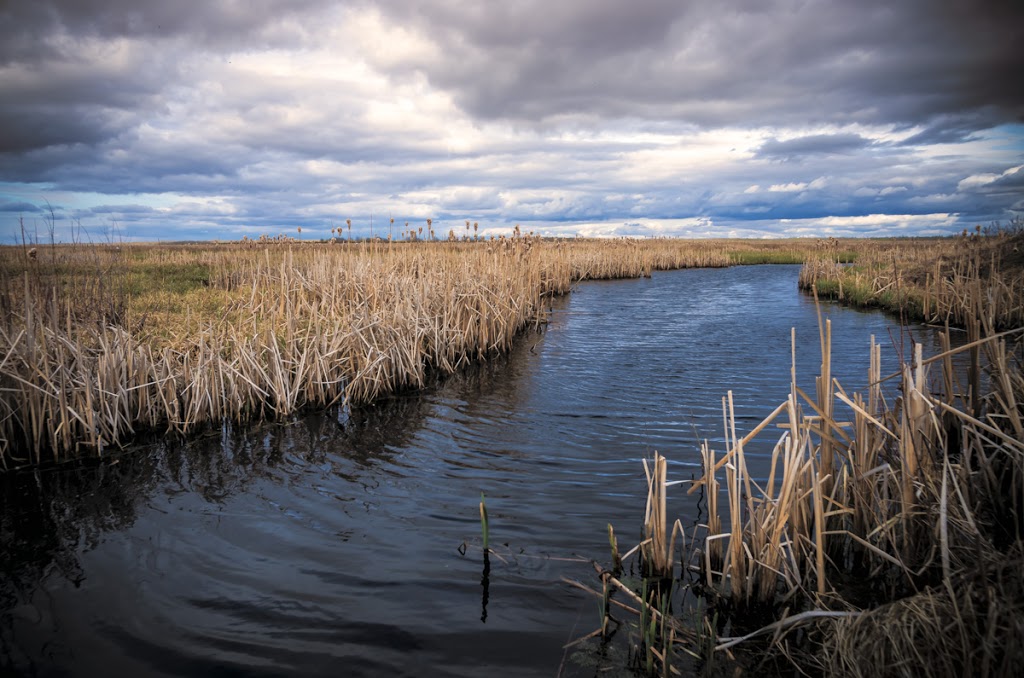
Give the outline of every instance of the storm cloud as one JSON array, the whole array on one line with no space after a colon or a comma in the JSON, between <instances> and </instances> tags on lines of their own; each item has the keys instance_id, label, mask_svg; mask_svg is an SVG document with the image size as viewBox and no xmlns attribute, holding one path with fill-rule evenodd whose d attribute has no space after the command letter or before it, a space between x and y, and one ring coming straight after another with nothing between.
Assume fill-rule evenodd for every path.
<instances>
[{"instance_id":1,"label":"storm cloud","mask_svg":"<svg viewBox=\"0 0 1024 678\"><path fill-rule=\"evenodd\" d=\"M63 229L75 222L135 239L230 238L302 227L304 236L321 237L349 217L362 235L386 214L401 223L432 217L439 224L478 220L488 233L504 231L516 223L550 234L641 235L772 235L948 233L976 223L1015 218L1024 206L1024 88L1024 10L1019 2L958 0L883 2L769 0L702 3L671 0L539 2L255 0L38 0L0 3L0 238L8 242L52 207Z\"/></svg>"}]
</instances>

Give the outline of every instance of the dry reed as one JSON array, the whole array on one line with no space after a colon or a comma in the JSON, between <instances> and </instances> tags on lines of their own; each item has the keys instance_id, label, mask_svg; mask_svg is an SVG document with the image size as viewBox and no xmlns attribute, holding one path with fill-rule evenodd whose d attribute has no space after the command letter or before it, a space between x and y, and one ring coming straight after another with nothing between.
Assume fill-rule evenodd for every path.
<instances>
[{"instance_id":1,"label":"dry reed","mask_svg":"<svg viewBox=\"0 0 1024 678\"><path fill-rule=\"evenodd\" d=\"M866 393L848 393L831 375L831 324L820 321L822 363L813 395L798 386L794 358L788 398L748 433L737 432L731 391L722 402L726 449L719 455L706 442L701 449L705 473L689 490L704 489L708 513L704 540L692 539L683 567L700 572L702 585L693 589L742 627L747 610L772 611L777 621L747 636L718 639L719 652L755 638L768 638L768 646L810 671L850 675L1009 675L1019 668L1024 641L1024 443L1024 328L1014 314L1024 297L1020 274L991 256L986 267L977 266L981 235L950 266L965 277L946 281L953 306L945 308L943 321L959 318L968 328L968 343L955 349L944 334L945 351L926 359L918 344L897 375L881 374L881 348L873 339L869 351L869 386ZM758 483L747 471L745 447L774 423L785 431L773 449L766 481ZM665 500L648 466L648 515ZM959 352L970 356L966 381L959 379L951 359ZM887 400L882 383L895 377L899 382L895 399ZM794 628L808 630L799 644L789 642ZM826 264L810 264L804 274L813 279ZM872 591L855 582L880 582ZM686 650L699 657L700 645Z\"/></svg>"},{"instance_id":2,"label":"dry reed","mask_svg":"<svg viewBox=\"0 0 1024 678\"><path fill-rule=\"evenodd\" d=\"M953 238L862 242L858 244L856 265L850 266L841 265L834 249L824 249L804 267L800 277L800 287L808 291L814 286L823 297L836 299L855 306L876 307L899 312L907 319L965 328L977 321L993 331L1021 326L1024 322L1024 277L1020 274L1024 265L1024 223L1016 221L1005 226L982 229Z\"/></svg>"},{"instance_id":3,"label":"dry reed","mask_svg":"<svg viewBox=\"0 0 1024 678\"><path fill-rule=\"evenodd\" d=\"M302 408L363 403L404 388L421 386L429 372L447 373L490 354L508 350L518 332L543 320L546 296L567 293L578 280L646 276L653 270L729 264L728 252L718 243L674 240L548 241L526 236L474 242L303 243L283 235L235 244L88 246L51 246L27 256L22 248L0 248L0 469L102 454L145 431L187 432L220 421L289 416Z\"/></svg>"}]
</instances>

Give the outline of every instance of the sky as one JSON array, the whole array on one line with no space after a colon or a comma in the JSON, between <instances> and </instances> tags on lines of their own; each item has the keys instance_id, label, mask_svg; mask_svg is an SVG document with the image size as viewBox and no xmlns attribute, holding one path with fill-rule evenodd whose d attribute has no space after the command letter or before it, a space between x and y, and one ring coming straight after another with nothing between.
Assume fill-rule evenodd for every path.
<instances>
[{"instance_id":1,"label":"sky","mask_svg":"<svg viewBox=\"0 0 1024 678\"><path fill-rule=\"evenodd\" d=\"M174 0L0 0L0 244L28 239L70 241L232 240L282 233L304 239L327 238L350 218L353 236L399 234L432 218L435 232L464 234L467 219L487 235L509 232L515 225L544 235L730 237L943 235L1024 216L1024 4L1019 0L503 0Z\"/></svg>"}]
</instances>

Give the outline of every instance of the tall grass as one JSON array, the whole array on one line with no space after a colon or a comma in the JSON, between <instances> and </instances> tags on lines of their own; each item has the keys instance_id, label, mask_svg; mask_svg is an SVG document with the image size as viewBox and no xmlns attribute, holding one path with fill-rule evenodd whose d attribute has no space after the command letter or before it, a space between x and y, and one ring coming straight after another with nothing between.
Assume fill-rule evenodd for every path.
<instances>
[{"instance_id":1,"label":"tall grass","mask_svg":"<svg viewBox=\"0 0 1024 678\"><path fill-rule=\"evenodd\" d=\"M807 263L801 273L799 286L808 291L814 286L823 298L832 298L855 306L874 307L901 313L906 319L964 328L976 321L994 331L1024 325L1024 277L1020 274L1024 266L1024 224L1014 222L1005 226L982 229L956 237L913 241L892 241L862 242L858 248L855 266L845 266L835 252L824 252Z\"/></svg>"},{"instance_id":2,"label":"tall grass","mask_svg":"<svg viewBox=\"0 0 1024 678\"><path fill-rule=\"evenodd\" d=\"M547 241L528 236L473 242L427 242L299 243L288 237L232 244L83 246L12 247L0 251L0 469L102 454L145 431L188 432L221 420L289 416L304 407L364 403L400 389L421 387L428 372L447 373L490 354L508 350L519 331L544 321L545 297L566 293L579 280L645 276L656 270L729 264L728 247L710 241Z\"/></svg>"}]
</instances>

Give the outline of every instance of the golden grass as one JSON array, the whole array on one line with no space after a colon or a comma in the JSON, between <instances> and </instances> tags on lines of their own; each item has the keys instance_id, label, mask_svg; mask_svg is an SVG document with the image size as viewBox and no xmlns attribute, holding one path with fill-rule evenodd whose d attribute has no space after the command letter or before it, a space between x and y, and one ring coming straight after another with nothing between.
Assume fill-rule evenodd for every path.
<instances>
[{"instance_id":1,"label":"golden grass","mask_svg":"<svg viewBox=\"0 0 1024 678\"><path fill-rule=\"evenodd\" d=\"M1024 322L1024 228L1019 221L992 231L987 234L981 231L952 238L863 242L858 245L855 265L843 267L835 256L823 256L809 262L801 273L800 286L808 291L815 286L822 298L833 298L855 306L874 307L900 312L905 319L966 328L974 319L991 330L1020 327Z\"/></svg>"},{"instance_id":2,"label":"golden grass","mask_svg":"<svg viewBox=\"0 0 1024 678\"><path fill-rule=\"evenodd\" d=\"M421 387L428 372L447 373L490 354L508 350L520 330L543 321L546 296L566 293L579 280L645 276L656 270L729 264L735 252L751 252L751 243L683 240L547 241L531 237L469 242L298 243L289 237L231 244L76 246L9 247L0 249L0 465L9 468L102 453L144 431L188 432L226 418L237 420L286 416L307 407L366 402L403 388ZM772 250L807 257L819 246L810 240L771 243Z\"/></svg>"}]
</instances>

